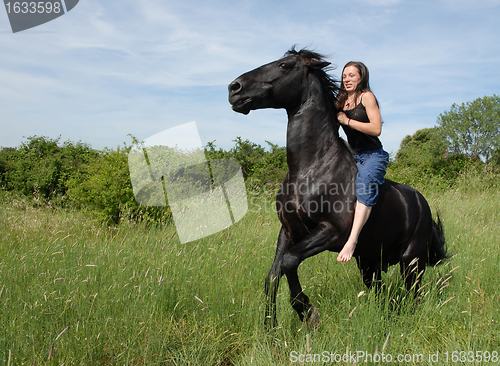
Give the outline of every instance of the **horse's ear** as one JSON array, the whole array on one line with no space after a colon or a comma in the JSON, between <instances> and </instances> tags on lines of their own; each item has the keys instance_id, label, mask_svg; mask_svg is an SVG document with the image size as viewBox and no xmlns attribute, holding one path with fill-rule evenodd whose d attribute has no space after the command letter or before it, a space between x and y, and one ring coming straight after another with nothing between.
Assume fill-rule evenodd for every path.
<instances>
[{"instance_id":1,"label":"horse's ear","mask_svg":"<svg viewBox=\"0 0 500 366\"><path fill-rule=\"evenodd\" d=\"M330 65L331 64L330 62L322 61L311 59L308 63L309 66L314 69L322 69Z\"/></svg>"}]
</instances>

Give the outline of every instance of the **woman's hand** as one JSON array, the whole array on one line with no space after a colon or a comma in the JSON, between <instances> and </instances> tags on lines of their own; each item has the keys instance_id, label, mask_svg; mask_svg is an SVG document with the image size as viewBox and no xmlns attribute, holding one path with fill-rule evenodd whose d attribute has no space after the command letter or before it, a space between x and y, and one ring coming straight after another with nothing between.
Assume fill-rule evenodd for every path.
<instances>
[{"instance_id":1,"label":"woman's hand","mask_svg":"<svg viewBox=\"0 0 500 366\"><path fill-rule=\"evenodd\" d=\"M338 112L337 117L338 121L343 125L347 125L346 126L349 124L349 120L345 113L343 112Z\"/></svg>"}]
</instances>

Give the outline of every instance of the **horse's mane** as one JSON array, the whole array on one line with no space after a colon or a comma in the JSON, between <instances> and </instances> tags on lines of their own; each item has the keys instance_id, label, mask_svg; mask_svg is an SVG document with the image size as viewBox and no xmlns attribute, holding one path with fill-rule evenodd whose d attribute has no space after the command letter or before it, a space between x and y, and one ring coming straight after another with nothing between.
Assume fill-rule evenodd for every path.
<instances>
[{"instance_id":1,"label":"horse's mane","mask_svg":"<svg viewBox=\"0 0 500 366\"><path fill-rule=\"evenodd\" d=\"M338 109L337 105L340 88L340 82L334 77L327 73L335 68L328 65L325 56L316 52L306 49L296 50L294 45L290 50L285 53L285 56L289 56L293 55L301 57L304 60L312 60L320 62L325 62L326 66L319 69L314 70L320 81L324 90L324 92L327 97L328 105L334 113L336 124L340 125L336 117ZM339 139L347 150L351 151L351 150L347 142L339 136Z\"/></svg>"},{"instance_id":2,"label":"horse's mane","mask_svg":"<svg viewBox=\"0 0 500 366\"><path fill-rule=\"evenodd\" d=\"M320 80L328 98L330 106L335 111L337 110L337 106L338 96L340 88L340 82L334 77L327 73L335 68L330 66L326 66L320 69L315 69L315 71ZM294 45L290 50L286 52L285 56L295 55L300 57L304 60L312 60L327 63L325 56L316 52L306 49L302 49L297 51Z\"/></svg>"}]
</instances>

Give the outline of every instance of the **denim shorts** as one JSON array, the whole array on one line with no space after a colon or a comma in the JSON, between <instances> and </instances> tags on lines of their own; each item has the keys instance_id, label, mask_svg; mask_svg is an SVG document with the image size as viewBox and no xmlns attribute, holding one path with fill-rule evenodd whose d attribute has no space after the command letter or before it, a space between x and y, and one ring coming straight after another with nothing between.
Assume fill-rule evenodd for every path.
<instances>
[{"instance_id":1,"label":"denim shorts","mask_svg":"<svg viewBox=\"0 0 500 366\"><path fill-rule=\"evenodd\" d=\"M379 190L379 185L383 184L387 165L389 161L389 155L384 149L378 149L376 150L363 151L353 154L357 164L358 171L355 183L356 183L356 196L358 201L367 206L373 207L377 202Z\"/></svg>"}]
</instances>

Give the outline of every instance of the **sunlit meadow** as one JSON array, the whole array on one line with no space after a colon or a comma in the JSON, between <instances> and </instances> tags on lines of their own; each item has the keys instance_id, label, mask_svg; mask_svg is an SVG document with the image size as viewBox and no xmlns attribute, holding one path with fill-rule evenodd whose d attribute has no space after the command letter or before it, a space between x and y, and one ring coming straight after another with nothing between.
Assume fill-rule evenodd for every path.
<instances>
[{"instance_id":1,"label":"sunlit meadow","mask_svg":"<svg viewBox=\"0 0 500 366\"><path fill-rule=\"evenodd\" d=\"M383 275L384 291L378 295L364 287L354 262L338 264L335 253L323 253L304 262L298 269L304 289L322 315L320 328L311 330L301 323L289 304L286 281L282 281L278 298L279 329L268 333L263 327L264 279L272 263L279 226L269 197L257 198L242 221L222 232L194 242L180 244L173 225L160 228L147 227L141 224L123 223L117 227L100 226L85 213L37 206L34 202L3 193L0 200L0 365L257 365L352 364L353 360L345 355L391 357L394 363L399 355L404 355L404 364L434 365L457 364L476 364L480 355L483 363L498 364L500 348L499 303L500 192L491 189L455 190L445 192L424 192L435 215L438 211L443 223L451 258L435 268L428 268L423 279L423 287L417 302L403 290L398 265ZM362 364L369 358L357 358L355 363Z\"/></svg>"}]
</instances>

